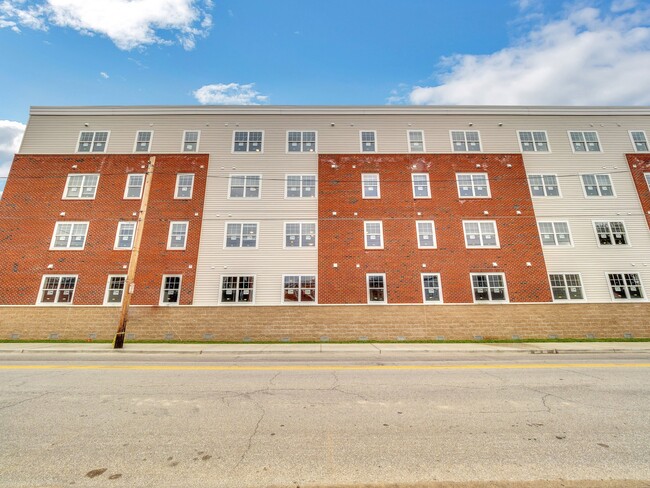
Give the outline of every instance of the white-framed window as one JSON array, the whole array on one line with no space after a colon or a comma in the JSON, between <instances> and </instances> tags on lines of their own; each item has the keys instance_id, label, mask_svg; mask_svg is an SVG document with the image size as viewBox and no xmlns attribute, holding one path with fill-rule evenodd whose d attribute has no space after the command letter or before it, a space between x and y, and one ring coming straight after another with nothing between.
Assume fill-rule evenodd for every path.
<instances>
[{"instance_id":1,"label":"white-framed window","mask_svg":"<svg viewBox=\"0 0 650 488\"><path fill-rule=\"evenodd\" d=\"M601 152L601 146L599 140L598 133L595 131L569 131L569 137L572 145L573 153L596 152Z\"/></svg>"},{"instance_id":2,"label":"white-framed window","mask_svg":"<svg viewBox=\"0 0 650 488\"><path fill-rule=\"evenodd\" d=\"M543 221L538 223L538 227L541 241L543 246L572 246L572 242L570 230L568 222L564 221L556 222L551 222Z\"/></svg>"},{"instance_id":3,"label":"white-framed window","mask_svg":"<svg viewBox=\"0 0 650 488\"><path fill-rule=\"evenodd\" d=\"M428 173L412 173L411 177L412 181L413 197L416 198L431 198L430 186L429 175Z\"/></svg>"},{"instance_id":4,"label":"white-framed window","mask_svg":"<svg viewBox=\"0 0 650 488\"><path fill-rule=\"evenodd\" d=\"M283 275L283 303L316 303L316 275Z\"/></svg>"},{"instance_id":5,"label":"white-framed window","mask_svg":"<svg viewBox=\"0 0 650 488\"><path fill-rule=\"evenodd\" d=\"M68 199L91 200L95 199L100 174L69 174L67 177L66 183L62 199Z\"/></svg>"},{"instance_id":6,"label":"white-framed window","mask_svg":"<svg viewBox=\"0 0 650 488\"><path fill-rule=\"evenodd\" d=\"M104 300L104 305L117 305L121 304L124 296L124 294L127 275L109 275L107 280L107 284L106 289Z\"/></svg>"},{"instance_id":7,"label":"white-framed window","mask_svg":"<svg viewBox=\"0 0 650 488\"><path fill-rule=\"evenodd\" d=\"M615 197L614 188L609 174L582 174L581 179L584 193L586 197Z\"/></svg>"},{"instance_id":8,"label":"white-framed window","mask_svg":"<svg viewBox=\"0 0 650 488\"><path fill-rule=\"evenodd\" d=\"M224 248L257 248L258 236L258 223L246 222L227 222L226 226Z\"/></svg>"},{"instance_id":9,"label":"white-framed window","mask_svg":"<svg viewBox=\"0 0 650 488\"><path fill-rule=\"evenodd\" d=\"M522 152L550 152L548 137L546 131L517 131Z\"/></svg>"},{"instance_id":10,"label":"white-framed window","mask_svg":"<svg viewBox=\"0 0 650 488\"><path fill-rule=\"evenodd\" d=\"M645 293L638 273L607 273L607 279L609 283L610 293L613 300L645 300Z\"/></svg>"},{"instance_id":11,"label":"white-framed window","mask_svg":"<svg viewBox=\"0 0 650 488\"><path fill-rule=\"evenodd\" d=\"M286 175L286 187L285 192L286 198L314 198L316 195L316 175L311 174L307 175Z\"/></svg>"},{"instance_id":12,"label":"white-framed window","mask_svg":"<svg viewBox=\"0 0 650 488\"><path fill-rule=\"evenodd\" d=\"M583 300L585 299L581 277L579 273L550 273L549 278L553 299L555 301L560 301Z\"/></svg>"},{"instance_id":13,"label":"white-framed window","mask_svg":"<svg viewBox=\"0 0 650 488\"><path fill-rule=\"evenodd\" d=\"M186 249L189 221L171 221L170 223L167 247L168 250L184 250Z\"/></svg>"},{"instance_id":14,"label":"white-framed window","mask_svg":"<svg viewBox=\"0 0 650 488\"><path fill-rule=\"evenodd\" d=\"M418 248L423 249L429 249L436 248L437 244L436 243L435 226L434 221L416 221L416 227L418 242Z\"/></svg>"},{"instance_id":15,"label":"white-framed window","mask_svg":"<svg viewBox=\"0 0 650 488\"><path fill-rule=\"evenodd\" d=\"M106 152L109 136L109 131L81 131L80 134L77 149L77 153L90 152Z\"/></svg>"},{"instance_id":16,"label":"white-framed window","mask_svg":"<svg viewBox=\"0 0 650 488\"><path fill-rule=\"evenodd\" d=\"M136 134L136 138L134 148L134 152L143 152L147 153L150 151L153 134L153 131L138 131Z\"/></svg>"},{"instance_id":17,"label":"white-framed window","mask_svg":"<svg viewBox=\"0 0 650 488\"><path fill-rule=\"evenodd\" d=\"M248 198L259 199L261 196L261 175L231 175L229 181L229 198Z\"/></svg>"},{"instance_id":18,"label":"white-framed window","mask_svg":"<svg viewBox=\"0 0 650 488\"><path fill-rule=\"evenodd\" d=\"M317 131L287 131L287 152L291 153L298 152L316 152L317 148Z\"/></svg>"},{"instance_id":19,"label":"white-framed window","mask_svg":"<svg viewBox=\"0 0 650 488\"><path fill-rule=\"evenodd\" d=\"M496 221L481 220L479 221L463 221L463 226L466 245L466 248L496 248L500 247L497 231Z\"/></svg>"},{"instance_id":20,"label":"white-framed window","mask_svg":"<svg viewBox=\"0 0 650 488\"><path fill-rule=\"evenodd\" d=\"M474 300L475 303L484 302L508 302L508 297L505 276L503 273L470 273Z\"/></svg>"},{"instance_id":21,"label":"white-framed window","mask_svg":"<svg viewBox=\"0 0 650 488\"><path fill-rule=\"evenodd\" d=\"M421 275L423 296L423 303L430 304L442 303L442 295L440 274L436 273L422 273Z\"/></svg>"},{"instance_id":22,"label":"white-framed window","mask_svg":"<svg viewBox=\"0 0 650 488\"><path fill-rule=\"evenodd\" d=\"M297 248L316 247L316 222L285 222L285 248Z\"/></svg>"},{"instance_id":23,"label":"white-framed window","mask_svg":"<svg viewBox=\"0 0 650 488\"><path fill-rule=\"evenodd\" d=\"M375 173L362 173L362 197L365 199L380 199L380 179L379 174Z\"/></svg>"},{"instance_id":24,"label":"white-framed window","mask_svg":"<svg viewBox=\"0 0 650 488\"><path fill-rule=\"evenodd\" d=\"M182 152L198 152L200 137L200 131L196 130L187 130L183 132Z\"/></svg>"},{"instance_id":25,"label":"white-framed window","mask_svg":"<svg viewBox=\"0 0 650 488\"><path fill-rule=\"evenodd\" d=\"M386 282L386 277L385 273L366 273L367 295L367 304L383 304L387 303Z\"/></svg>"},{"instance_id":26,"label":"white-framed window","mask_svg":"<svg viewBox=\"0 0 650 488\"><path fill-rule=\"evenodd\" d=\"M127 180L124 195L124 199L141 199L143 191L145 176L144 174L127 174Z\"/></svg>"},{"instance_id":27,"label":"white-framed window","mask_svg":"<svg viewBox=\"0 0 650 488\"><path fill-rule=\"evenodd\" d=\"M650 190L650 173L644 173L644 177L647 185L648 187L649 192Z\"/></svg>"},{"instance_id":28,"label":"white-framed window","mask_svg":"<svg viewBox=\"0 0 650 488\"><path fill-rule=\"evenodd\" d=\"M255 276L222 276L220 303L254 303L255 285Z\"/></svg>"},{"instance_id":29,"label":"white-framed window","mask_svg":"<svg viewBox=\"0 0 650 488\"><path fill-rule=\"evenodd\" d=\"M364 221L364 240L366 249L383 249L383 225L381 221Z\"/></svg>"},{"instance_id":30,"label":"white-framed window","mask_svg":"<svg viewBox=\"0 0 650 488\"><path fill-rule=\"evenodd\" d=\"M557 176L553 174L528 174L528 181L532 197L561 197L560 190Z\"/></svg>"},{"instance_id":31,"label":"white-framed window","mask_svg":"<svg viewBox=\"0 0 650 488\"><path fill-rule=\"evenodd\" d=\"M160 305L178 305L180 302L180 296L182 280L182 275L163 275L162 282L160 300Z\"/></svg>"},{"instance_id":32,"label":"white-framed window","mask_svg":"<svg viewBox=\"0 0 650 488\"><path fill-rule=\"evenodd\" d=\"M233 153L244 152L263 152L263 131L233 131Z\"/></svg>"},{"instance_id":33,"label":"white-framed window","mask_svg":"<svg viewBox=\"0 0 650 488\"><path fill-rule=\"evenodd\" d=\"M635 131L629 131L629 133L635 152L648 152L649 150L648 140L645 131L639 130Z\"/></svg>"},{"instance_id":34,"label":"white-framed window","mask_svg":"<svg viewBox=\"0 0 650 488\"><path fill-rule=\"evenodd\" d=\"M72 304L78 279L78 275L44 275L40 286L37 304L51 305L62 304Z\"/></svg>"},{"instance_id":35,"label":"white-framed window","mask_svg":"<svg viewBox=\"0 0 650 488\"><path fill-rule=\"evenodd\" d=\"M421 130L408 130L407 133L409 148L409 152L425 152L424 132Z\"/></svg>"},{"instance_id":36,"label":"white-framed window","mask_svg":"<svg viewBox=\"0 0 650 488\"><path fill-rule=\"evenodd\" d=\"M192 173L179 173L177 175L174 199L191 199L193 194L194 174Z\"/></svg>"},{"instance_id":37,"label":"white-framed window","mask_svg":"<svg viewBox=\"0 0 650 488\"><path fill-rule=\"evenodd\" d=\"M84 250L89 224L88 222L56 222L55 227L50 246L50 250Z\"/></svg>"},{"instance_id":38,"label":"white-framed window","mask_svg":"<svg viewBox=\"0 0 650 488\"><path fill-rule=\"evenodd\" d=\"M450 134L453 152L481 152L481 143L479 131L474 131L452 130Z\"/></svg>"},{"instance_id":39,"label":"white-framed window","mask_svg":"<svg viewBox=\"0 0 650 488\"><path fill-rule=\"evenodd\" d=\"M373 131L360 131L360 146L361 152L376 152L377 150L376 131L372 130Z\"/></svg>"},{"instance_id":40,"label":"white-framed window","mask_svg":"<svg viewBox=\"0 0 650 488\"><path fill-rule=\"evenodd\" d=\"M130 250L133 248L135 232L136 230L137 222L119 222L118 224L115 242L114 247L115 250Z\"/></svg>"},{"instance_id":41,"label":"white-framed window","mask_svg":"<svg viewBox=\"0 0 650 488\"><path fill-rule=\"evenodd\" d=\"M491 198L488 176L487 173L456 173L456 176L459 198Z\"/></svg>"},{"instance_id":42,"label":"white-framed window","mask_svg":"<svg viewBox=\"0 0 650 488\"><path fill-rule=\"evenodd\" d=\"M629 241L626 230L625 225L623 221L609 221L599 220L593 222L595 232L596 232L597 241L599 246L629 245Z\"/></svg>"}]
</instances>

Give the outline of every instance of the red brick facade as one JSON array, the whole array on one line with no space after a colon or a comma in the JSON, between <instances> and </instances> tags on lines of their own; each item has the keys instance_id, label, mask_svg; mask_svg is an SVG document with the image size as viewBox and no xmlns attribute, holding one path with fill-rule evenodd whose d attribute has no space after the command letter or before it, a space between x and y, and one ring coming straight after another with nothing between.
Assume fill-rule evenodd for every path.
<instances>
[{"instance_id":1,"label":"red brick facade","mask_svg":"<svg viewBox=\"0 0 650 488\"><path fill-rule=\"evenodd\" d=\"M19 155L15 157L0 207L0 252L3 257L0 263L0 304L35 305L43 275L79 275L74 297L74 305L102 305L109 274L125 275L131 250L113 250L119 221L136 221L141 201L123 199L128 173L145 173L150 154L136 155ZM163 274L179 274L183 275L180 304L191 304L200 236L208 160L208 155L168 155L157 155L136 278L132 304L158 305ZM84 250L49 250L56 221L88 221L89 227ZM100 173L95 200L66 200L62 198L68 174ZM167 250L169 221L189 221L186 250ZM174 199L177 173L195 173L192 199Z\"/></svg>"},{"instance_id":2,"label":"red brick facade","mask_svg":"<svg viewBox=\"0 0 650 488\"><path fill-rule=\"evenodd\" d=\"M626 156L641 204L649 229L650 227L650 189L647 180L645 179L645 175L650 173L650 154L646 153L647 154L627 154Z\"/></svg>"},{"instance_id":3,"label":"red brick facade","mask_svg":"<svg viewBox=\"0 0 650 488\"><path fill-rule=\"evenodd\" d=\"M522 158L520 154L430 154L358 155L320 155L319 160L319 304L358 304L367 302L366 273L386 273L387 303L423 303L421 273L440 273L444 303L473 303L470 273L505 273L510 302L552 302L542 249ZM499 249L466 249L462 220L496 220L500 245ZM483 173L488 174L492 198L474 199L459 199L455 173ZM381 220L383 224L384 249L365 250L363 221ZM434 220L437 241L437 249L418 249L416 220ZM413 197L411 173L429 173L432 199L417 199ZM378 173L380 178L381 199L362 199L362 173Z\"/></svg>"}]
</instances>

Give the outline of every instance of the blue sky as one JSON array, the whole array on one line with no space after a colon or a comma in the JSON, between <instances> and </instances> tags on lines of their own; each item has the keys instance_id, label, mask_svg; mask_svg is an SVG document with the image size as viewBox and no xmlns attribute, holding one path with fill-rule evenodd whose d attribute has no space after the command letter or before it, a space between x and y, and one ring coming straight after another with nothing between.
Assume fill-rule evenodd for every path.
<instances>
[{"instance_id":1,"label":"blue sky","mask_svg":"<svg viewBox=\"0 0 650 488\"><path fill-rule=\"evenodd\" d=\"M0 81L0 177L5 176L26 122L30 105L265 104L593 104L650 105L650 2L646 0L581 0L564 2L551 0L466 0L462 3L437 0L223 0L0 0L0 49L3 54Z\"/></svg>"}]
</instances>

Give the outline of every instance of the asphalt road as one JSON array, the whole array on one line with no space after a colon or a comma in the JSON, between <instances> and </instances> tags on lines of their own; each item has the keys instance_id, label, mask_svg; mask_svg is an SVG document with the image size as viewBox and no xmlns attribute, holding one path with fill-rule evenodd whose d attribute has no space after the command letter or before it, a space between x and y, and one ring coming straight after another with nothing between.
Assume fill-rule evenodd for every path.
<instances>
[{"instance_id":1,"label":"asphalt road","mask_svg":"<svg viewBox=\"0 0 650 488\"><path fill-rule=\"evenodd\" d=\"M579 488L650 487L650 354L466 355L396 353L388 356L332 354L240 355L54 354L0 354L0 486L230 487L444 487L554 487Z\"/></svg>"}]
</instances>

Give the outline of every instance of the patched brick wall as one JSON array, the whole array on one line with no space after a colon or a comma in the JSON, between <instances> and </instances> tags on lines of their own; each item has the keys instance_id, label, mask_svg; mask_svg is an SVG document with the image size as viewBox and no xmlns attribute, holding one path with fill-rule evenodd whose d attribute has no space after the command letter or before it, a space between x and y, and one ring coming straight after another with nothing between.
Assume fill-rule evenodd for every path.
<instances>
[{"instance_id":1,"label":"patched brick wall","mask_svg":"<svg viewBox=\"0 0 650 488\"><path fill-rule=\"evenodd\" d=\"M0 304L35 305L43 274L75 274L79 276L74 298L74 305L99 305L103 303L109 274L125 274L131 250L113 250L119 221L136 221L141 200L127 200L123 199L128 173L145 173L150 154L128 155L19 155L15 157L0 206ZM208 155L180 155L157 155L137 272L133 304L158 304L163 274L183 274L180 304L191 304L200 235L208 160ZM89 228L84 251L49 251L56 221L89 221ZM68 174L100 173L95 200L62 200ZM187 245L184 251L166 250L170 220L189 221ZM189 200L174 200L174 193L177 173L195 173L193 197ZM54 269L46 268L51 263Z\"/></svg>"},{"instance_id":2,"label":"patched brick wall","mask_svg":"<svg viewBox=\"0 0 650 488\"><path fill-rule=\"evenodd\" d=\"M650 174L650 154L628 154L626 155L629 167L638 193L648 226L650 229L650 190L647 182L645 178L645 174Z\"/></svg>"},{"instance_id":3,"label":"patched brick wall","mask_svg":"<svg viewBox=\"0 0 650 488\"><path fill-rule=\"evenodd\" d=\"M550 302L551 298L546 268L522 158L520 154L357 154L353 155L320 155L319 163L319 303L367 303L366 273L386 273L388 303L423 303L421 273L440 273L444 303L473 303L470 273L483 272L505 272L510 302ZM462 220L496 220L500 249L465 249ZM459 199L455 173L487 173L490 185L492 198L478 199ZM384 250L365 250L363 221L381 220L383 224ZM434 220L438 249L418 249L416 227L416 220ZM429 173L432 199L413 198L411 173ZM362 173L379 173L381 199L362 199Z\"/></svg>"}]
</instances>

